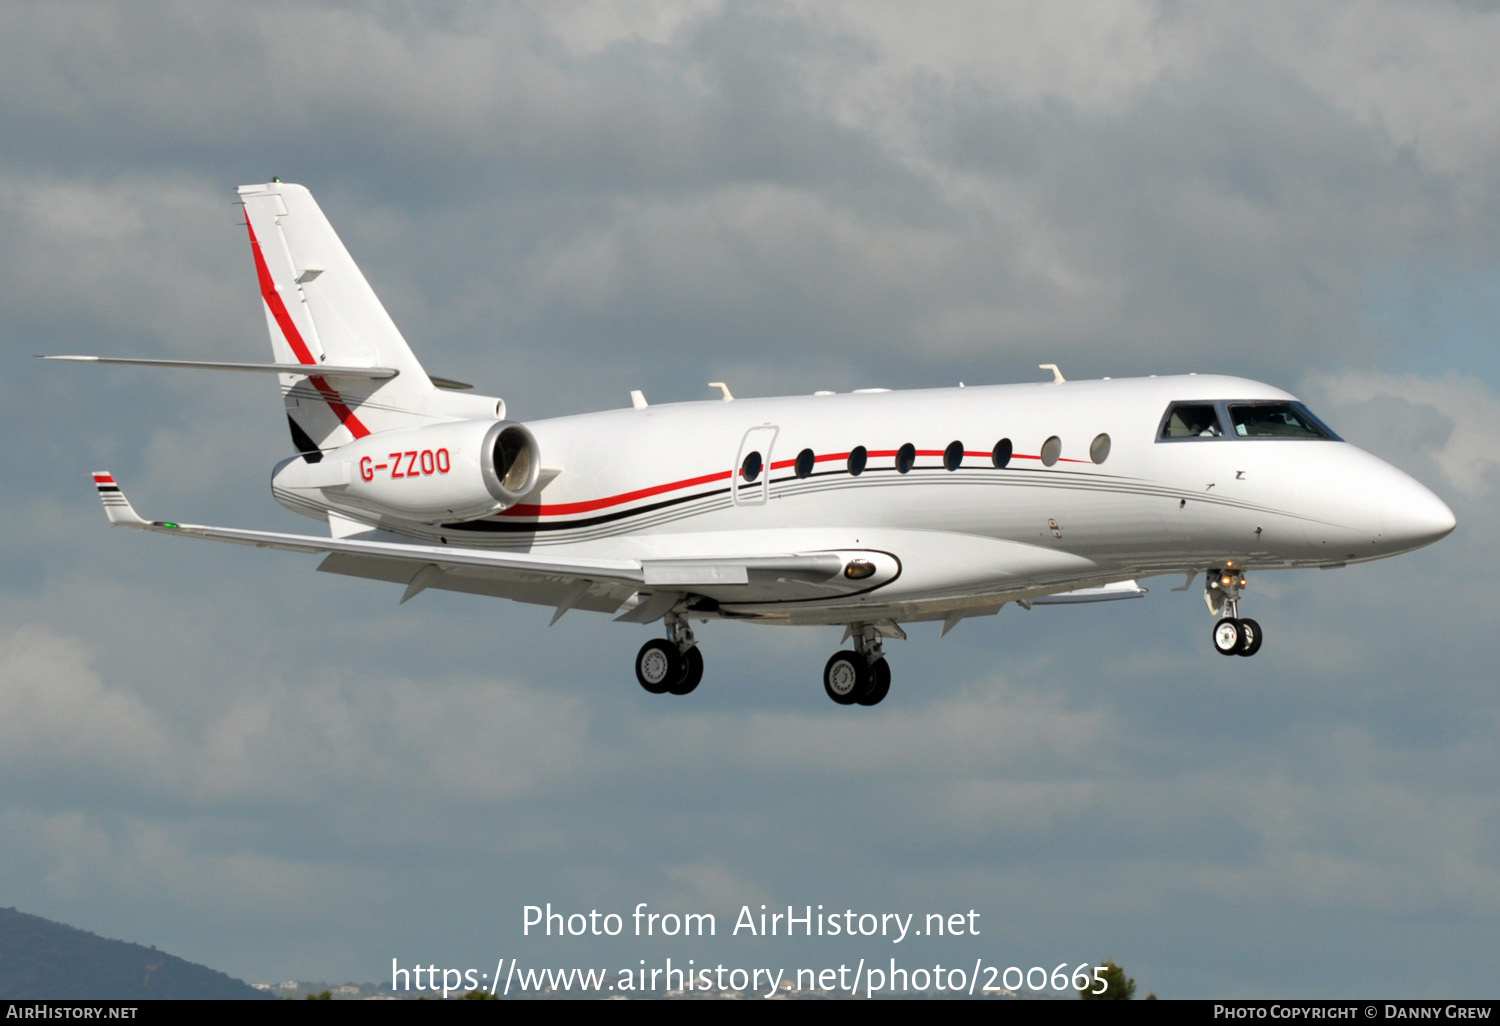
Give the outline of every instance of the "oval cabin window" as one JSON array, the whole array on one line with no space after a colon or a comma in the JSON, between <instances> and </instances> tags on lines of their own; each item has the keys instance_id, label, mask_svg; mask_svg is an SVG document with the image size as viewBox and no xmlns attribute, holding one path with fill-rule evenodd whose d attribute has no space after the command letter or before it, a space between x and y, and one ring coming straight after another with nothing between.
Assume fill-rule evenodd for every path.
<instances>
[{"instance_id":1,"label":"oval cabin window","mask_svg":"<svg viewBox=\"0 0 1500 1026\"><path fill-rule=\"evenodd\" d=\"M916 456L915 446L911 443L905 443L898 451L896 456L895 469L902 474L908 473L914 467Z\"/></svg>"},{"instance_id":2,"label":"oval cabin window","mask_svg":"<svg viewBox=\"0 0 1500 1026\"><path fill-rule=\"evenodd\" d=\"M996 469L1004 469L1009 463L1013 453L1013 444L1009 438L1002 438L994 447L992 451L992 462Z\"/></svg>"},{"instance_id":3,"label":"oval cabin window","mask_svg":"<svg viewBox=\"0 0 1500 1026\"><path fill-rule=\"evenodd\" d=\"M1042 464L1049 467L1053 466L1059 461L1062 444L1058 436L1051 436L1042 444L1040 455Z\"/></svg>"},{"instance_id":4,"label":"oval cabin window","mask_svg":"<svg viewBox=\"0 0 1500 1026\"><path fill-rule=\"evenodd\" d=\"M741 469L742 477L747 483L757 481L763 468L762 457L759 452L752 452L746 456Z\"/></svg>"},{"instance_id":5,"label":"oval cabin window","mask_svg":"<svg viewBox=\"0 0 1500 1026\"><path fill-rule=\"evenodd\" d=\"M859 476L864 470L869 456L865 446L857 446L848 455L848 471L853 476Z\"/></svg>"},{"instance_id":6,"label":"oval cabin window","mask_svg":"<svg viewBox=\"0 0 1500 1026\"><path fill-rule=\"evenodd\" d=\"M1111 449L1111 441L1108 433L1101 433L1093 439L1090 448L1090 456L1093 463L1102 464L1107 460Z\"/></svg>"},{"instance_id":7,"label":"oval cabin window","mask_svg":"<svg viewBox=\"0 0 1500 1026\"><path fill-rule=\"evenodd\" d=\"M961 441L955 440L948 445L944 453L944 467L950 471L955 471L962 465L964 454L964 447Z\"/></svg>"}]
</instances>

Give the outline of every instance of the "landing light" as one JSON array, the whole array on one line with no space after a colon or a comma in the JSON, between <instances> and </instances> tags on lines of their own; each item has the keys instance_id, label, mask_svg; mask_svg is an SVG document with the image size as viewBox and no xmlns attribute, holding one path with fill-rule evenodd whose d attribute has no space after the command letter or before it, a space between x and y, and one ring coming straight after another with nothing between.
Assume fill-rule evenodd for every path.
<instances>
[{"instance_id":1,"label":"landing light","mask_svg":"<svg viewBox=\"0 0 1500 1026\"><path fill-rule=\"evenodd\" d=\"M867 578L873 575L876 569L872 562L862 559L854 559L849 562L844 569L844 577L853 580L859 580Z\"/></svg>"}]
</instances>

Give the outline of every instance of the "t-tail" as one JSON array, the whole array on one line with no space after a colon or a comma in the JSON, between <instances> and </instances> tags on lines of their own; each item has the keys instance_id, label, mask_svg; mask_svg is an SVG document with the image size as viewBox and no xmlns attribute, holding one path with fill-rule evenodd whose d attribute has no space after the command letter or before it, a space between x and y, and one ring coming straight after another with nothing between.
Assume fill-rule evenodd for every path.
<instances>
[{"instance_id":1,"label":"t-tail","mask_svg":"<svg viewBox=\"0 0 1500 1026\"><path fill-rule=\"evenodd\" d=\"M275 365L327 369L322 373L281 373L280 382L295 450L314 463L324 451L383 432L409 429L452 419L504 419L505 408L502 400L452 391L465 385L428 376L308 190L303 186L276 181L239 187L260 294L264 305Z\"/></svg>"},{"instance_id":2,"label":"t-tail","mask_svg":"<svg viewBox=\"0 0 1500 1026\"><path fill-rule=\"evenodd\" d=\"M506 421L504 400L460 391L470 386L427 375L307 189L277 181L239 187L259 291L265 308L272 347L271 362L236 362L58 354L49 360L278 375L295 454L277 464L272 477L273 496L288 508L329 522L331 531L358 530L390 520L433 523L486 517L514 505L537 486L542 471L537 443L526 426ZM112 480L100 484L101 498L115 523L144 524L122 501Z\"/></svg>"}]
</instances>

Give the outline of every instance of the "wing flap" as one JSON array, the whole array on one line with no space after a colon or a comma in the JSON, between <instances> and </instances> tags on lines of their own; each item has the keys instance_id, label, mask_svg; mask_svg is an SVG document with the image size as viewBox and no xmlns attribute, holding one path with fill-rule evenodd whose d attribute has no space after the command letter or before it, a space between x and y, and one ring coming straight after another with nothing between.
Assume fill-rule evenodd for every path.
<instances>
[{"instance_id":1,"label":"wing flap","mask_svg":"<svg viewBox=\"0 0 1500 1026\"><path fill-rule=\"evenodd\" d=\"M1055 605L1078 604L1138 598L1147 594L1147 590L1132 579L1103 585L1047 595L1031 599L1030 605Z\"/></svg>"}]
</instances>

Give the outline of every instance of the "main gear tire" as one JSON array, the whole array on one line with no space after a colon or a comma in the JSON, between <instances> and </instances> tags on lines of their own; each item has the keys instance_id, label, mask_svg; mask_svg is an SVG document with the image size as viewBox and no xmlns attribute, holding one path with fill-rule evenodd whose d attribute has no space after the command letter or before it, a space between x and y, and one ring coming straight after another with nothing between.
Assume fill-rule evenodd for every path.
<instances>
[{"instance_id":1,"label":"main gear tire","mask_svg":"<svg viewBox=\"0 0 1500 1026\"><path fill-rule=\"evenodd\" d=\"M853 705L868 689L871 682L871 674L865 658L856 651L841 651L833 655L826 663L823 678L826 695L836 703L842 705Z\"/></svg>"},{"instance_id":2,"label":"main gear tire","mask_svg":"<svg viewBox=\"0 0 1500 1026\"><path fill-rule=\"evenodd\" d=\"M639 650L635 664L636 677L641 687L651 694L664 694L682 678L684 668L681 654L673 643L664 639L651 639Z\"/></svg>"}]
</instances>

